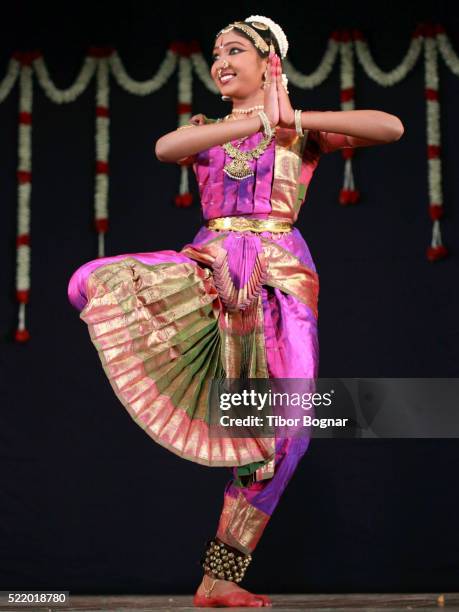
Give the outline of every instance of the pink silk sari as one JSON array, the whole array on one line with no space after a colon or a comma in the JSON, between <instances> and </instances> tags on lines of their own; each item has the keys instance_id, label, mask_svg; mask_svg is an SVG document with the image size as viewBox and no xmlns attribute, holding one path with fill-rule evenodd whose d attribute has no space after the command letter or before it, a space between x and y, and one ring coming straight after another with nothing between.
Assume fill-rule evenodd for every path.
<instances>
[{"instance_id":1,"label":"pink silk sari","mask_svg":"<svg viewBox=\"0 0 459 612\"><path fill-rule=\"evenodd\" d=\"M317 328L319 280L308 246L297 229L280 234L209 230L203 226L192 242L180 250L124 254L95 259L80 266L71 276L68 288L69 299L86 325L114 392L136 423L155 441L181 457L212 467L231 467L233 476L225 488L222 514L216 536L245 553L253 551L301 457L309 446L309 438L216 438L209 435L208 399L210 384L216 377L316 379L318 373L319 353ZM250 162L255 176L241 181L232 180L222 170L229 160L220 145L200 153L190 159L197 179L204 219L232 216L295 222L319 159L308 145L308 133L299 138L293 130L277 129L275 138L260 159ZM253 148L262 134L249 137L242 148Z\"/></svg>"}]
</instances>

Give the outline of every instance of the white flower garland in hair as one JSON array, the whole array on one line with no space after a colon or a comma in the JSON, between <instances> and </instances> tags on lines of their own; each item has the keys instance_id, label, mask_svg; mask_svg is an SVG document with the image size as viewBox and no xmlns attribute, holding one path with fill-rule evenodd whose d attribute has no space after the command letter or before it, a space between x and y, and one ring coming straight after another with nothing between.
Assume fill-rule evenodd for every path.
<instances>
[{"instance_id":1,"label":"white flower garland in hair","mask_svg":"<svg viewBox=\"0 0 459 612\"><path fill-rule=\"evenodd\" d=\"M258 21L268 26L271 32L274 36L278 44L279 49L281 58L283 59L286 57L289 46L288 40L282 28L270 18L258 15L253 15L244 20L248 23L255 21ZM288 92L288 76L284 73L282 73L282 82L284 89Z\"/></svg>"},{"instance_id":2,"label":"white flower garland in hair","mask_svg":"<svg viewBox=\"0 0 459 612\"><path fill-rule=\"evenodd\" d=\"M282 28L270 18L259 15L253 15L244 20L249 23L253 21L257 21L263 23L268 26L270 30L275 37L278 45L282 60L286 57L288 51L289 45L288 40Z\"/></svg>"}]
</instances>

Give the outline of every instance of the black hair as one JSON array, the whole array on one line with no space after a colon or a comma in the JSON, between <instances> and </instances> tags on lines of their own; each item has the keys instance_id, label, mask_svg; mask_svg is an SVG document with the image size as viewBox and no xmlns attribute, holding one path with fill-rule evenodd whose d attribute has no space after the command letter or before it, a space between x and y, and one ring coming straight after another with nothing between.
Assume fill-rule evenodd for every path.
<instances>
[{"instance_id":1,"label":"black hair","mask_svg":"<svg viewBox=\"0 0 459 612\"><path fill-rule=\"evenodd\" d=\"M245 23L256 31L267 44L268 46L272 43L274 47L276 54L280 57L281 55L278 43L276 37L274 36L269 28L265 30L260 30L256 28L249 22ZM254 46L258 54L262 59L266 59L269 54L269 50L264 52L260 49L254 45L254 41L252 37L248 34L242 30L238 28L234 28L236 33L244 37L251 42ZM219 36L217 34L216 38Z\"/></svg>"}]
</instances>

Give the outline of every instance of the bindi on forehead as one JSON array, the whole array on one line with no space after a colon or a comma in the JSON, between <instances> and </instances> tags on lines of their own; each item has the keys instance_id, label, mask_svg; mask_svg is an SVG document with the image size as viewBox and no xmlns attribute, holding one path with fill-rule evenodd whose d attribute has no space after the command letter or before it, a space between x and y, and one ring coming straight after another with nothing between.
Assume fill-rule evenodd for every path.
<instances>
[{"instance_id":1,"label":"bindi on forehead","mask_svg":"<svg viewBox=\"0 0 459 612\"><path fill-rule=\"evenodd\" d=\"M220 49L221 49L228 45L233 44L239 44L244 47L245 45L243 41L239 39L240 40L233 40L229 41L224 44L221 44L217 46L215 46L213 50Z\"/></svg>"}]
</instances>

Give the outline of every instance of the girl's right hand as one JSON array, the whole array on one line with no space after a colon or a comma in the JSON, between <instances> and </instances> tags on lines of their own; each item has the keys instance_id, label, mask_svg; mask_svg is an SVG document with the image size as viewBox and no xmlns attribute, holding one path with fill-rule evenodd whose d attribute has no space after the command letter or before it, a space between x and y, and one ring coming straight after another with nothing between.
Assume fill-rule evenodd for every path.
<instances>
[{"instance_id":1,"label":"girl's right hand","mask_svg":"<svg viewBox=\"0 0 459 612\"><path fill-rule=\"evenodd\" d=\"M267 77L266 82L270 83L264 86L264 110L270 122L272 129L279 124L279 108L277 86L277 74L280 69L280 62L277 62L275 53L269 55L267 69Z\"/></svg>"}]
</instances>

